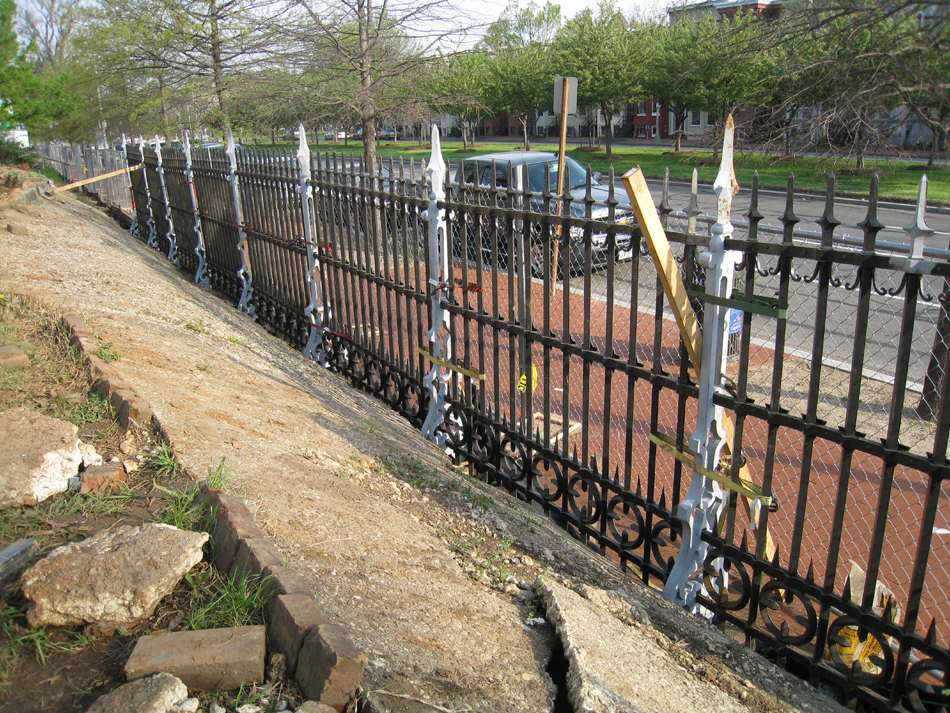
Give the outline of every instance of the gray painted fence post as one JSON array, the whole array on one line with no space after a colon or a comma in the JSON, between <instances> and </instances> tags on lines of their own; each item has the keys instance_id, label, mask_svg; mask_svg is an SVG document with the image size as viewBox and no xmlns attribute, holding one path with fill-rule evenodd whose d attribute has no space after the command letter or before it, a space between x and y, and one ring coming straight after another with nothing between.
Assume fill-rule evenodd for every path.
<instances>
[{"instance_id":1,"label":"gray painted fence post","mask_svg":"<svg viewBox=\"0 0 950 713\"><path fill-rule=\"evenodd\" d=\"M206 259L206 250L202 228L192 165L192 151L188 132L186 131L184 136L185 170L185 176L190 198L194 223L193 228L197 236L197 244L194 251L198 259L198 264L194 278L195 283L205 285L209 283Z\"/></svg>"},{"instance_id":2,"label":"gray painted fence post","mask_svg":"<svg viewBox=\"0 0 950 713\"><path fill-rule=\"evenodd\" d=\"M177 266L179 265L179 260L177 252L177 243L172 220L166 184L164 178L164 170L162 162L161 145L158 135L155 140L155 149L157 165L156 169L157 173L164 206L165 218L167 227L166 238L169 243L169 247L167 259Z\"/></svg>"},{"instance_id":3,"label":"gray painted fence post","mask_svg":"<svg viewBox=\"0 0 950 713\"><path fill-rule=\"evenodd\" d=\"M304 311L310 325L308 341L303 351L305 356L312 358L325 367L328 364L323 346L323 317L327 308L320 296L320 263L317 255L313 208L313 190L310 182L312 174L311 163L311 152L307 142L305 129L302 122L299 126L299 144L296 156L299 173L299 183L296 191L300 195L304 234L303 238L306 246L308 267L307 278L310 300Z\"/></svg>"},{"instance_id":4,"label":"gray painted fence post","mask_svg":"<svg viewBox=\"0 0 950 713\"><path fill-rule=\"evenodd\" d=\"M236 150L233 134L229 128L228 132L226 152L230 163L230 169L228 177L231 186L236 226L238 230L238 242L237 246L240 252L242 264L237 273L242 285L242 293L237 306L239 310L246 312L250 316L256 318L256 310L251 301L253 295L252 272L248 251L248 244L245 229L237 171Z\"/></svg>"},{"instance_id":5,"label":"gray painted fence post","mask_svg":"<svg viewBox=\"0 0 950 713\"><path fill-rule=\"evenodd\" d=\"M429 185L429 206L425 214L428 226L430 313L430 328L427 333L431 356L441 361L449 361L452 356L452 344L448 312L441 307L442 291L452 276L448 274L449 250L444 211L439 209L438 202L445 199L445 183L446 167L441 151L438 128L433 124L431 138L432 147L429 163L426 171ZM429 410L422 426L422 435L441 446L445 446L446 436L444 431L439 430L445 417L447 387L451 376L437 363L433 362L431 369L422 381L430 396Z\"/></svg>"},{"instance_id":6,"label":"gray painted fence post","mask_svg":"<svg viewBox=\"0 0 950 713\"><path fill-rule=\"evenodd\" d=\"M663 596L672 602L695 613L711 614L695 602L697 595L704 591L704 566L710 545L701 538L704 531L715 532L726 504L726 493L720 485L694 469L691 477L689 490L677 508L677 516L683 527L681 547L664 589ZM726 434L723 422L723 407L715 404L713 398L722 385L728 345L727 332L728 307L712 302L705 302L696 428L689 442L697 464L710 471L717 472L722 450L726 443ZM718 204L718 219L711 232L708 250L698 256L699 262L706 268L705 289L707 295L727 299L731 297L735 268L742 256L738 251L725 249L725 240L732 236L733 228L730 218L732 200L737 186L733 169L734 131L731 116L726 125L721 165L714 187ZM723 567L718 567L714 584L720 591L728 587L728 576Z\"/></svg>"}]
</instances>

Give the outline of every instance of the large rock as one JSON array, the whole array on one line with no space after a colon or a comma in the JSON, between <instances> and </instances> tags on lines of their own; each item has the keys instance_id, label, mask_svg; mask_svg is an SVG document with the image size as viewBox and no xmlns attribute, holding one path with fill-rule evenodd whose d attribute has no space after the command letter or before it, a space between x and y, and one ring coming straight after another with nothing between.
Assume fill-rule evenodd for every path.
<instances>
[{"instance_id":1,"label":"large rock","mask_svg":"<svg viewBox=\"0 0 950 713\"><path fill-rule=\"evenodd\" d=\"M710 683L687 671L669 656L643 628L619 622L608 611L544 576L536 584L545 604L546 616L555 628L562 642L569 669L567 677L568 697L574 711L581 713L640 713L644 711L663 711L667 713L704 713L709 710L724 713L746 713L748 708Z\"/></svg>"},{"instance_id":2,"label":"large rock","mask_svg":"<svg viewBox=\"0 0 950 713\"><path fill-rule=\"evenodd\" d=\"M101 697L85 713L177 713L188 698L188 689L182 681L175 677L166 673L159 673L153 676L128 683Z\"/></svg>"},{"instance_id":3,"label":"large rock","mask_svg":"<svg viewBox=\"0 0 950 713\"><path fill-rule=\"evenodd\" d=\"M69 480L77 475L82 458L79 447L78 428L72 424L21 408L0 413L0 507L9 506L33 505L67 489Z\"/></svg>"},{"instance_id":4,"label":"large rock","mask_svg":"<svg viewBox=\"0 0 950 713\"><path fill-rule=\"evenodd\" d=\"M179 530L169 525L151 523L136 527L125 526L99 533L84 541L59 547L23 574L21 585L23 595L30 602L27 616L30 626L93 624L104 630L124 627L149 617L162 597L170 593L183 575L202 559L202 548L209 534Z\"/></svg>"}]
</instances>

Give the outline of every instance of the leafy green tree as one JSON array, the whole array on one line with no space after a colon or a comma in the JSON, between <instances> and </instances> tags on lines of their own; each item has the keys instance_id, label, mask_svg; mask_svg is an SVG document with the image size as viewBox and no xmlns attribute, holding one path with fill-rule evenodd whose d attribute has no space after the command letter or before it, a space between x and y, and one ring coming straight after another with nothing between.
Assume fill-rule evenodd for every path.
<instances>
[{"instance_id":1,"label":"leafy green tree","mask_svg":"<svg viewBox=\"0 0 950 713\"><path fill-rule=\"evenodd\" d=\"M563 76L575 76L578 80L578 105L598 107L606 122L605 139L607 157L611 156L613 136L613 115L642 92L645 47L612 0L601 0L596 13L590 8L584 9L562 27L554 43L556 68Z\"/></svg>"},{"instance_id":2,"label":"leafy green tree","mask_svg":"<svg viewBox=\"0 0 950 713\"><path fill-rule=\"evenodd\" d=\"M488 75L488 58L482 52L467 52L448 57L443 63L434 69L430 91L431 96L430 103L437 109L456 116L461 129L463 148L467 150L470 140L473 141L474 127L486 113L486 82Z\"/></svg>"},{"instance_id":3,"label":"leafy green tree","mask_svg":"<svg viewBox=\"0 0 950 713\"><path fill-rule=\"evenodd\" d=\"M522 8L514 1L489 28L480 45L488 57L485 101L493 111L514 117L522 124L525 150L530 149L530 137L535 115L539 108L551 105L553 94L553 81L556 73L552 45L561 23L559 6L548 3L540 8L532 2Z\"/></svg>"}]
</instances>

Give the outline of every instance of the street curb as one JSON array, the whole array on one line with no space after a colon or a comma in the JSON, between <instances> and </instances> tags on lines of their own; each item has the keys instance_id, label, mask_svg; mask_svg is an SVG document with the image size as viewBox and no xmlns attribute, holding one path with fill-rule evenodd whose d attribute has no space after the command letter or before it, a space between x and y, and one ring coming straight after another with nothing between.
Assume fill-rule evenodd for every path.
<instances>
[{"instance_id":1,"label":"street curb","mask_svg":"<svg viewBox=\"0 0 950 713\"><path fill-rule=\"evenodd\" d=\"M328 701L340 712L356 697L367 661L365 654L357 648L345 628L326 619L306 581L292 569L284 567L275 544L256 524L244 500L202 483L196 499L205 510L204 522L219 548L226 543L230 545L227 552L219 550L214 565L227 577L242 573L270 578L274 602L265 613L268 644L283 657L286 678L295 675L302 691L320 692L319 699ZM97 355L103 343L76 314L65 314L59 322L70 335L70 342L82 352L92 386L91 390L112 401L120 425L126 429L149 425L171 445L167 430L147 402L119 377L117 371ZM316 640L323 646L317 660L294 672L304 646L313 647ZM321 628L333 626L334 637L320 635Z\"/></svg>"}]
</instances>

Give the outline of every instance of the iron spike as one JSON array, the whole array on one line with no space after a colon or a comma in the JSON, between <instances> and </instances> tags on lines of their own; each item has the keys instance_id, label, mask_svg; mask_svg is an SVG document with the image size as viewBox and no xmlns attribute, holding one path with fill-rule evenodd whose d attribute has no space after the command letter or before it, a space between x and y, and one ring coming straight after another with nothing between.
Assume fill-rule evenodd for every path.
<instances>
[{"instance_id":1,"label":"iron spike","mask_svg":"<svg viewBox=\"0 0 950 713\"><path fill-rule=\"evenodd\" d=\"M845 581L844 589L842 597L846 602L852 602L851 582L850 577L847 577Z\"/></svg>"},{"instance_id":2,"label":"iron spike","mask_svg":"<svg viewBox=\"0 0 950 713\"><path fill-rule=\"evenodd\" d=\"M639 476L637 478L636 490L636 494L638 497L642 497L642 489L641 480Z\"/></svg>"},{"instance_id":3,"label":"iron spike","mask_svg":"<svg viewBox=\"0 0 950 713\"><path fill-rule=\"evenodd\" d=\"M659 506L662 510L667 510L666 501L665 487L661 491L661 496Z\"/></svg>"},{"instance_id":4,"label":"iron spike","mask_svg":"<svg viewBox=\"0 0 950 713\"><path fill-rule=\"evenodd\" d=\"M787 184L786 202L785 209L780 219L784 227L792 227L799 222L799 218L794 214L794 199L795 177L794 173L789 173Z\"/></svg>"},{"instance_id":5,"label":"iron spike","mask_svg":"<svg viewBox=\"0 0 950 713\"><path fill-rule=\"evenodd\" d=\"M809 564L805 579L807 584L813 585L815 582L813 559L810 558Z\"/></svg>"},{"instance_id":6,"label":"iron spike","mask_svg":"<svg viewBox=\"0 0 950 713\"><path fill-rule=\"evenodd\" d=\"M776 542L774 554L772 560L772 565L776 567L780 567L780 556L779 547Z\"/></svg>"},{"instance_id":7,"label":"iron spike","mask_svg":"<svg viewBox=\"0 0 950 713\"><path fill-rule=\"evenodd\" d=\"M930 626L929 626L924 638L926 643L932 646L936 645L937 641L937 630L935 618L932 618Z\"/></svg>"},{"instance_id":8,"label":"iron spike","mask_svg":"<svg viewBox=\"0 0 950 713\"><path fill-rule=\"evenodd\" d=\"M597 459L595 454L590 460L590 470L595 473L599 473L597 465Z\"/></svg>"},{"instance_id":9,"label":"iron spike","mask_svg":"<svg viewBox=\"0 0 950 713\"><path fill-rule=\"evenodd\" d=\"M743 530L742 537L740 543L740 551L744 553L748 553L747 533L746 530Z\"/></svg>"},{"instance_id":10,"label":"iron spike","mask_svg":"<svg viewBox=\"0 0 950 713\"><path fill-rule=\"evenodd\" d=\"M823 229L823 246L828 247L832 246L833 229L842 224L834 215L835 192L836 178L835 174L831 172L828 177L824 210L822 215L816 223Z\"/></svg>"},{"instance_id":11,"label":"iron spike","mask_svg":"<svg viewBox=\"0 0 950 713\"><path fill-rule=\"evenodd\" d=\"M615 466L615 470L613 478L614 483L619 483L620 479L619 468L616 464Z\"/></svg>"},{"instance_id":12,"label":"iron spike","mask_svg":"<svg viewBox=\"0 0 950 713\"><path fill-rule=\"evenodd\" d=\"M863 249L866 252L873 252L875 248L877 233L885 226L878 220L878 204L879 182L879 175L875 172L872 176L869 195L867 215L858 225L865 233Z\"/></svg>"},{"instance_id":13,"label":"iron spike","mask_svg":"<svg viewBox=\"0 0 950 713\"><path fill-rule=\"evenodd\" d=\"M660 206L661 213L668 213L671 211L670 198L670 189L669 185L670 181L670 175L669 166L667 166L664 172L662 194Z\"/></svg>"}]
</instances>

